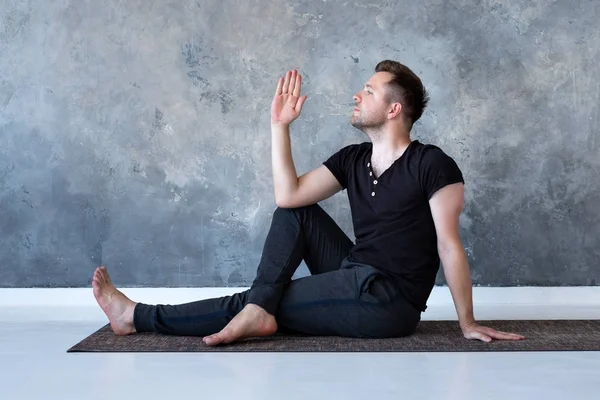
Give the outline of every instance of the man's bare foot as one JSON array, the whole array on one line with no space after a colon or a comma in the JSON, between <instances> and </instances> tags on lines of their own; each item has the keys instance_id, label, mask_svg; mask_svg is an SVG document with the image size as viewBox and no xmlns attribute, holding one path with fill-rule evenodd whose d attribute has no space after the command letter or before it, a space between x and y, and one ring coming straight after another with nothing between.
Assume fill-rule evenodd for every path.
<instances>
[{"instance_id":1,"label":"man's bare foot","mask_svg":"<svg viewBox=\"0 0 600 400\"><path fill-rule=\"evenodd\" d=\"M93 293L99 305L108 318L113 332L117 335L126 335L135 333L133 321L133 313L136 303L125 296L122 292L118 291L112 283L105 267L100 267L95 270L92 283L93 289Z\"/></svg>"},{"instance_id":2,"label":"man's bare foot","mask_svg":"<svg viewBox=\"0 0 600 400\"><path fill-rule=\"evenodd\" d=\"M277 324L275 319L272 315L268 313L262 308L253 304L247 304L220 332L203 338L203 342L212 346L222 344L230 343L236 340L242 339L250 337L267 336L274 334L277 330Z\"/></svg>"}]
</instances>

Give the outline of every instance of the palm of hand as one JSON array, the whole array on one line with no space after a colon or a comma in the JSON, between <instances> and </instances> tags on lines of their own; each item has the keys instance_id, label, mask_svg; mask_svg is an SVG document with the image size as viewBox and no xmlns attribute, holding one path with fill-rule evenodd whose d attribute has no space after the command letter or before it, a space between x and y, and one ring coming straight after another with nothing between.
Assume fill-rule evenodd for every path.
<instances>
[{"instance_id":1,"label":"palm of hand","mask_svg":"<svg viewBox=\"0 0 600 400\"><path fill-rule=\"evenodd\" d=\"M306 96L300 96L302 80L301 76L295 71L287 71L285 78L280 78L278 84L271 106L271 122L279 124L289 124L299 116L303 104L306 99Z\"/></svg>"}]
</instances>

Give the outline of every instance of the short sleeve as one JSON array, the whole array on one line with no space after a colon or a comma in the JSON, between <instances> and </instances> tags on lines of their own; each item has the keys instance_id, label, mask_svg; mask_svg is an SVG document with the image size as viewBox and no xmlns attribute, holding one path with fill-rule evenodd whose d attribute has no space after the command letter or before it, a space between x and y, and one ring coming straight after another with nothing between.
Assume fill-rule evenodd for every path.
<instances>
[{"instance_id":1,"label":"short sleeve","mask_svg":"<svg viewBox=\"0 0 600 400\"><path fill-rule=\"evenodd\" d=\"M346 189L348 184L349 168L351 161L351 156L353 152L357 147L357 145L350 145L341 149L337 152L331 156L325 161L323 163L332 173L341 185L343 189Z\"/></svg>"},{"instance_id":2,"label":"short sleeve","mask_svg":"<svg viewBox=\"0 0 600 400\"><path fill-rule=\"evenodd\" d=\"M421 187L428 200L440 189L448 185L461 182L464 183L464 179L461 171L454 160L437 147L433 146L427 146L423 153L420 169L420 181Z\"/></svg>"}]
</instances>

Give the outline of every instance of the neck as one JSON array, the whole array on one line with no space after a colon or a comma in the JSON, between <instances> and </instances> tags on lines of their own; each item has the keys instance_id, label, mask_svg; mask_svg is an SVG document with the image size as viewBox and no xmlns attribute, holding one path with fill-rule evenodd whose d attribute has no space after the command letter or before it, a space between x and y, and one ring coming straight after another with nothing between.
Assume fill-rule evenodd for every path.
<instances>
[{"instance_id":1,"label":"neck","mask_svg":"<svg viewBox=\"0 0 600 400\"><path fill-rule=\"evenodd\" d=\"M372 158L373 157L383 161L393 161L401 156L412 141L410 138L410 132L405 130L393 132L382 130L378 132L369 132L369 136L373 144Z\"/></svg>"}]
</instances>

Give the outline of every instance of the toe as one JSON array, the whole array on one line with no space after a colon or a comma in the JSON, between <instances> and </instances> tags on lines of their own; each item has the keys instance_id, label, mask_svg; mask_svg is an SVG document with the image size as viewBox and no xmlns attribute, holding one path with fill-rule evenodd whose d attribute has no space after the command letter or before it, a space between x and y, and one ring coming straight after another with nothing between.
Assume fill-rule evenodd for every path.
<instances>
[{"instance_id":1,"label":"toe","mask_svg":"<svg viewBox=\"0 0 600 400\"><path fill-rule=\"evenodd\" d=\"M203 342L208 345L212 345L214 337L214 335L210 335L212 336L207 336L203 338Z\"/></svg>"},{"instance_id":2,"label":"toe","mask_svg":"<svg viewBox=\"0 0 600 400\"><path fill-rule=\"evenodd\" d=\"M101 280L102 284L106 284L107 282L106 272L103 270L102 269L99 273L99 276Z\"/></svg>"},{"instance_id":3,"label":"toe","mask_svg":"<svg viewBox=\"0 0 600 400\"><path fill-rule=\"evenodd\" d=\"M204 343L211 346L217 345L223 342L223 339L220 334L215 334L204 338Z\"/></svg>"}]
</instances>

